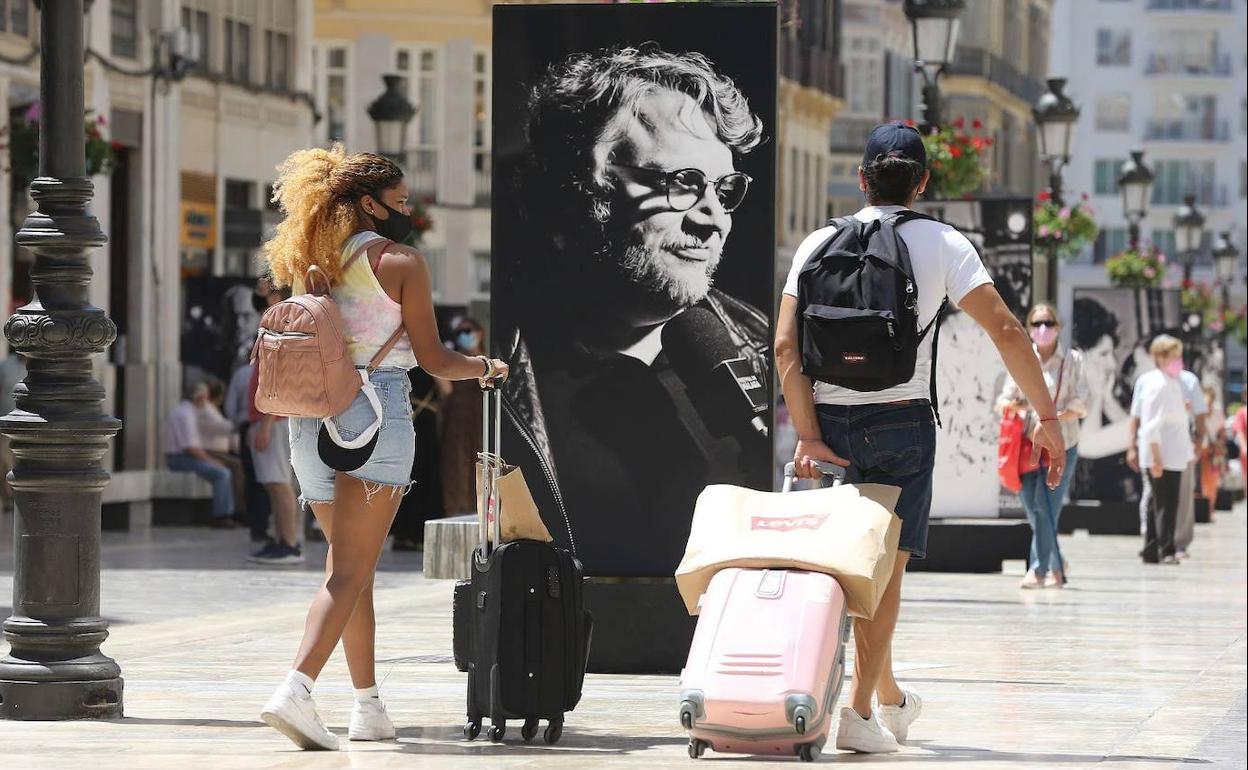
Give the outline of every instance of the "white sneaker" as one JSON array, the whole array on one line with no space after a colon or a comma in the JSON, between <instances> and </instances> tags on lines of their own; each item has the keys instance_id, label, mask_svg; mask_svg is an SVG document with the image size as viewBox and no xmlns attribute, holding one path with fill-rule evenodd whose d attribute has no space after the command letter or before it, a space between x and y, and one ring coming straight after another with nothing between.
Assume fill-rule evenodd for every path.
<instances>
[{"instance_id":1,"label":"white sneaker","mask_svg":"<svg viewBox=\"0 0 1248 770\"><path fill-rule=\"evenodd\" d=\"M876 711L877 720L900 742L906 740L909 726L920 716L922 709L922 700L914 691L907 688L902 688L904 699L902 705L878 705Z\"/></svg>"},{"instance_id":2,"label":"white sneaker","mask_svg":"<svg viewBox=\"0 0 1248 770\"><path fill-rule=\"evenodd\" d=\"M291 691L284 683L272 697L261 712L263 721L286 736L302 749L336 751L339 747L339 738L327 729L317 713L314 703L310 695L299 695Z\"/></svg>"},{"instance_id":3,"label":"white sneaker","mask_svg":"<svg viewBox=\"0 0 1248 770\"><path fill-rule=\"evenodd\" d=\"M836 748L860 753L891 753L899 751L899 746L894 736L878 722L874 715L864 720L852 707L841 708L837 731Z\"/></svg>"},{"instance_id":4,"label":"white sneaker","mask_svg":"<svg viewBox=\"0 0 1248 770\"><path fill-rule=\"evenodd\" d=\"M393 739L396 734L395 728L379 698L371 698L367 701L363 702L357 700L353 707L348 733L349 739L353 741L381 741Z\"/></svg>"}]
</instances>

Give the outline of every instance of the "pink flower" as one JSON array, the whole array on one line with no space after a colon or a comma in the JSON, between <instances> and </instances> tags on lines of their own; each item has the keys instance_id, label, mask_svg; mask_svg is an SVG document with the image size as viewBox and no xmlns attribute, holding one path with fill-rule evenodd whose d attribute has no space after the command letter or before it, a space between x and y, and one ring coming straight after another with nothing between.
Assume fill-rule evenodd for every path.
<instances>
[{"instance_id":1,"label":"pink flower","mask_svg":"<svg viewBox=\"0 0 1248 770\"><path fill-rule=\"evenodd\" d=\"M1068 207L1063 207L1059 212L1059 217L1062 219L1069 219L1071 215L1071 209Z\"/></svg>"},{"instance_id":2,"label":"pink flower","mask_svg":"<svg viewBox=\"0 0 1248 770\"><path fill-rule=\"evenodd\" d=\"M1164 253L1158 252L1156 257L1157 261L1161 264L1166 264L1166 257Z\"/></svg>"},{"instance_id":3,"label":"pink flower","mask_svg":"<svg viewBox=\"0 0 1248 770\"><path fill-rule=\"evenodd\" d=\"M104 115L100 114L97 118L96 122L100 125L106 125L107 121Z\"/></svg>"},{"instance_id":4,"label":"pink flower","mask_svg":"<svg viewBox=\"0 0 1248 770\"><path fill-rule=\"evenodd\" d=\"M1041 225L1038 230L1038 235L1042 238L1047 238L1050 233L1050 228L1046 225Z\"/></svg>"},{"instance_id":5,"label":"pink flower","mask_svg":"<svg viewBox=\"0 0 1248 770\"><path fill-rule=\"evenodd\" d=\"M1150 266L1144 268L1143 273L1147 278L1152 279L1156 277L1156 270Z\"/></svg>"},{"instance_id":6,"label":"pink flower","mask_svg":"<svg viewBox=\"0 0 1248 770\"><path fill-rule=\"evenodd\" d=\"M41 113L41 103L37 101L32 103L25 113L25 121L28 123L36 123L40 121Z\"/></svg>"}]
</instances>

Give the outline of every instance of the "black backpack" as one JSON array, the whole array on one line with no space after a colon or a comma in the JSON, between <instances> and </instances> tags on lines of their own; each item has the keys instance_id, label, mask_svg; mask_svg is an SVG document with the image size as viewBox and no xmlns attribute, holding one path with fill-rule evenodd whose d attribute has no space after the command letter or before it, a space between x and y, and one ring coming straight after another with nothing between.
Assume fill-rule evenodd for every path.
<instances>
[{"instance_id":1,"label":"black backpack","mask_svg":"<svg viewBox=\"0 0 1248 770\"><path fill-rule=\"evenodd\" d=\"M919 345L935 325L931 362L930 402L936 411L936 342L947 296L931 323L919 329L917 288L908 249L896 229L902 224L918 219L937 220L908 209L865 223L852 216L830 221L837 231L810 256L800 271L798 281L798 333L803 373L811 379L861 392L881 391L907 382L913 377Z\"/></svg>"}]
</instances>

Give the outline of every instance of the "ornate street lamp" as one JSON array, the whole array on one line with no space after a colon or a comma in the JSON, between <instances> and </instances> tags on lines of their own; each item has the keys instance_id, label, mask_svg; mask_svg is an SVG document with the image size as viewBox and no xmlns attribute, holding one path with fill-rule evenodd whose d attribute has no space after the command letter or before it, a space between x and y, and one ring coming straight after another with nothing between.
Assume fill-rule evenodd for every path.
<instances>
[{"instance_id":1,"label":"ornate street lamp","mask_svg":"<svg viewBox=\"0 0 1248 770\"><path fill-rule=\"evenodd\" d=\"M377 148L379 154L385 155L401 165L406 148L406 134L408 125L417 112L416 108L406 97L401 86L402 78L397 75L382 75L385 88L383 93L368 106L367 113L375 123Z\"/></svg>"},{"instance_id":2,"label":"ornate street lamp","mask_svg":"<svg viewBox=\"0 0 1248 770\"><path fill-rule=\"evenodd\" d=\"M1130 248L1139 250L1140 224L1146 216L1154 182L1154 174L1145 164L1143 158L1144 150L1131 150L1129 159L1121 166L1118 181L1122 199L1123 211L1129 225Z\"/></svg>"},{"instance_id":3,"label":"ornate street lamp","mask_svg":"<svg viewBox=\"0 0 1248 770\"><path fill-rule=\"evenodd\" d=\"M1040 97L1033 108L1033 115L1038 128L1041 157L1049 168L1049 192L1054 205L1062 207L1062 169L1069 162L1072 152L1075 126L1081 111L1063 92L1066 78L1052 77L1047 80L1049 91ZM1055 243L1047 253L1046 293L1049 300L1056 300L1058 285L1058 258Z\"/></svg>"},{"instance_id":4,"label":"ornate street lamp","mask_svg":"<svg viewBox=\"0 0 1248 770\"><path fill-rule=\"evenodd\" d=\"M1174 216L1174 226L1176 250L1182 259L1184 280L1191 281L1195 261L1199 253L1204 237L1205 216L1195 207L1195 195L1184 195L1184 202Z\"/></svg>"},{"instance_id":5,"label":"ornate street lamp","mask_svg":"<svg viewBox=\"0 0 1248 770\"><path fill-rule=\"evenodd\" d=\"M1229 231L1221 231L1218 236L1212 249L1217 279L1221 287L1223 306L1229 306L1229 290L1234 281L1239 259L1239 250L1233 242Z\"/></svg>"},{"instance_id":6,"label":"ornate street lamp","mask_svg":"<svg viewBox=\"0 0 1248 770\"><path fill-rule=\"evenodd\" d=\"M965 0L904 0L904 12L912 27L912 39L915 69L923 76L923 116L925 132L939 126L941 122L939 79L948 65L953 61L960 24L959 17L965 7Z\"/></svg>"},{"instance_id":7,"label":"ornate street lamp","mask_svg":"<svg viewBox=\"0 0 1248 770\"><path fill-rule=\"evenodd\" d=\"M28 374L14 389L16 410L0 418L0 430L11 439L15 462L11 477L16 509L14 520L14 574L12 615L2 623L9 650L0 661L0 718L39 720L122 717L122 683L120 666L100 651L109 626L100 615L100 540L102 491L110 478L101 463L110 439L121 428L120 421L103 412L104 389L93 376L92 356L104 352L116 338L116 327L103 311L88 303L92 273L89 256L107 241L96 218L87 211L94 189L86 174L84 115L84 0L42 2L40 29L45 56L41 57L39 86L42 110L38 175L29 189L36 206L17 233L14 241L36 253L30 274L35 298L9 318L3 330L13 349L27 358Z\"/></svg>"}]
</instances>

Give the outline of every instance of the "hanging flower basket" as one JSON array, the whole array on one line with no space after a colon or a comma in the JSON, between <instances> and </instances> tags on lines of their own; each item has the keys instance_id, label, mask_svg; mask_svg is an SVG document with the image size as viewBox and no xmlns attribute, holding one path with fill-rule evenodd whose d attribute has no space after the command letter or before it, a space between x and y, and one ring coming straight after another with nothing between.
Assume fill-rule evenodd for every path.
<instances>
[{"instance_id":1,"label":"hanging flower basket","mask_svg":"<svg viewBox=\"0 0 1248 770\"><path fill-rule=\"evenodd\" d=\"M1153 247L1143 251L1128 249L1108 259L1106 263L1106 271L1113 286L1135 288L1155 288L1161 286L1166 276L1167 267L1165 255Z\"/></svg>"},{"instance_id":2,"label":"hanging flower basket","mask_svg":"<svg viewBox=\"0 0 1248 770\"><path fill-rule=\"evenodd\" d=\"M0 137L8 133L7 142L0 143L0 149L8 148L10 171L21 188L27 188L38 174L38 156L41 104L35 101L27 110L24 116L7 127L0 127ZM84 115L86 172L88 176L111 174L114 167L119 144L108 140L104 133L108 122L103 115L95 116L91 110Z\"/></svg>"},{"instance_id":3,"label":"hanging flower basket","mask_svg":"<svg viewBox=\"0 0 1248 770\"><path fill-rule=\"evenodd\" d=\"M432 204L432 199L427 197L419 200L412 199L408 202L413 230L407 240L408 245L415 247L419 246L426 232L432 229L433 224L427 208Z\"/></svg>"},{"instance_id":4,"label":"hanging flower basket","mask_svg":"<svg viewBox=\"0 0 1248 770\"><path fill-rule=\"evenodd\" d=\"M1093 211L1087 204L1087 194L1082 196L1080 202L1070 205L1060 206L1055 203L1048 192L1041 192L1038 197L1034 212L1035 240L1038 247L1055 252L1062 259L1078 256L1095 239L1099 231L1093 216Z\"/></svg>"},{"instance_id":5,"label":"hanging flower basket","mask_svg":"<svg viewBox=\"0 0 1248 770\"><path fill-rule=\"evenodd\" d=\"M956 198L967 197L978 188L987 175L983 157L993 143L993 138L965 131L965 119L959 118L948 125L933 131L924 137L929 169L931 173L930 185L944 198ZM970 125L977 132L983 128L981 121L975 120ZM913 125L913 121L907 121L907 125Z\"/></svg>"}]
</instances>

